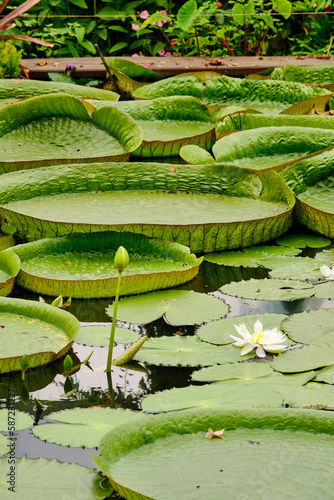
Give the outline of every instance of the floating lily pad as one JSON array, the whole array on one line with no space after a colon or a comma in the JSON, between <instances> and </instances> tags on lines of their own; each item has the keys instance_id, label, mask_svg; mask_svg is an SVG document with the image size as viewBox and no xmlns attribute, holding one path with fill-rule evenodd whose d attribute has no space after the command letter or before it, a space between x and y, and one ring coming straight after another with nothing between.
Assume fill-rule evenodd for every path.
<instances>
[{"instance_id":1,"label":"floating lily pad","mask_svg":"<svg viewBox=\"0 0 334 500\"><path fill-rule=\"evenodd\" d=\"M143 399L142 404L142 409L146 412L151 412L155 413L163 411L164 412L198 407L215 408L247 408L259 406L277 407L282 404L283 397L279 392L262 384L253 384L249 385L239 384L230 384L222 382L200 386L191 386L180 388L175 388L150 395Z\"/></svg>"},{"instance_id":2,"label":"floating lily pad","mask_svg":"<svg viewBox=\"0 0 334 500\"><path fill-rule=\"evenodd\" d=\"M317 284L314 288L315 292L314 296L318 298L334 300L334 281L330 281L326 283Z\"/></svg>"},{"instance_id":3,"label":"floating lily pad","mask_svg":"<svg viewBox=\"0 0 334 500\"><path fill-rule=\"evenodd\" d=\"M317 409L329 407L334 407L334 386L315 382L311 382L302 387L294 388L289 388L285 391L284 398L284 403L294 407L298 406L299 407L306 406L309 408L313 408Z\"/></svg>"},{"instance_id":4,"label":"floating lily pad","mask_svg":"<svg viewBox=\"0 0 334 500\"><path fill-rule=\"evenodd\" d=\"M323 498L331 497L334 482L331 472L334 465L333 454L333 415L329 412L313 412L304 410L284 409L221 410L217 409L196 409L167 415L162 414L137 423L131 428L121 427L107 434L100 445L100 457L93 456L94 461L109 478L113 486L123 498L167 500L171 498L188 498L214 500L222 498L257 498L263 491L263 499L267 494L267 484L271 488L276 498L309 498L312 491ZM266 472L266 482L256 474L249 480L249 463L255 463ZM205 439L209 427L215 431L225 429L222 439ZM305 447L313 452L305 454Z\"/></svg>"},{"instance_id":5,"label":"floating lily pad","mask_svg":"<svg viewBox=\"0 0 334 500\"><path fill-rule=\"evenodd\" d=\"M197 381L203 381L207 382L211 381L236 380L243 382L255 381L257 383L259 378L267 377L273 374L274 370L270 367L269 363L244 363L233 363L222 365L211 366L194 372L192 376L192 380Z\"/></svg>"},{"instance_id":6,"label":"floating lily pad","mask_svg":"<svg viewBox=\"0 0 334 500\"><path fill-rule=\"evenodd\" d=\"M277 172L285 167L286 163L291 161L334 145L334 130L312 128L291 126L271 127L262 127L250 130L245 130L231 134L220 139L214 144L212 150L217 162L223 163L225 162L252 170L267 171L273 167Z\"/></svg>"},{"instance_id":7,"label":"floating lily pad","mask_svg":"<svg viewBox=\"0 0 334 500\"><path fill-rule=\"evenodd\" d=\"M0 177L0 195L1 203L0 214L5 221L15 223L20 235L27 239L38 239L44 237L53 237L76 232L104 231L111 230L142 233L148 236L176 241L190 247L194 252L208 252L260 243L282 234L291 226L294 196L276 172L272 172L262 181L257 175L237 167L215 166L177 166L165 164L139 163L108 163L50 167L12 173Z\"/></svg>"},{"instance_id":8,"label":"floating lily pad","mask_svg":"<svg viewBox=\"0 0 334 500\"><path fill-rule=\"evenodd\" d=\"M293 257L279 256L281 257L264 259L261 261L262 265L271 269L269 275L275 278L289 278L295 280L308 280L325 278L319 268L325 263L322 259L303 257Z\"/></svg>"},{"instance_id":9,"label":"floating lily pad","mask_svg":"<svg viewBox=\"0 0 334 500\"><path fill-rule=\"evenodd\" d=\"M181 147L187 144L195 144L210 150L215 140L215 125L208 111L207 107L194 97L188 96L172 96L159 98L148 101L123 101L115 103L108 103L88 101L98 108L108 105L116 108L128 114L136 121L143 131L143 140L140 146L131 154L135 157L169 157L178 155Z\"/></svg>"},{"instance_id":10,"label":"floating lily pad","mask_svg":"<svg viewBox=\"0 0 334 500\"><path fill-rule=\"evenodd\" d=\"M315 344L320 345L324 343L323 338L331 333L334 341L334 309L321 309L317 310L295 314L285 319L282 325L284 331L293 341L307 344Z\"/></svg>"},{"instance_id":11,"label":"floating lily pad","mask_svg":"<svg viewBox=\"0 0 334 500\"><path fill-rule=\"evenodd\" d=\"M219 345L229 344L236 341L229 336L231 335L238 336L234 325L245 324L245 325L249 332L253 332L256 320L260 320L263 326L263 330L277 328L280 330L281 323L287 317L283 314L255 314L253 315L247 315L230 317L216 321L212 321L200 327L197 331L198 337L203 341Z\"/></svg>"},{"instance_id":12,"label":"floating lily pad","mask_svg":"<svg viewBox=\"0 0 334 500\"><path fill-rule=\"evenodd\" d=\"M317 372L316 376L314 380L317 382L323 382L329 384L334 384L334 365L330 365L332 366L328 366Z\"/></svg>"},{"instance_id":13,"label":"floating lily pad","mask_svg":"<svg viewBox=\"0 0 334 500\"><path fill-rule=\"evenodd\" d=\"M48 82L36 80L24 79L1 79L0 84L0 99L25 99L29 97L45 95L46 94L54 94L65 93L74 96L78 98L111 100L114 101L119 99L119 95L113 92L86 86L66 83L52 82Z\"/></svg>"},{"instance_id":14,"label":"floating lily pad","mask_svg":"<svg viewBox=\"0 0 334 500\"><path fill-rule=\"evenodd\" d=\"M144 324L149 323L163 316L169 324L176 325L188 325L199 324L216 319L221 318L227 314L228 308L224 301L218 299L212 296L191 291L183 290L170 290L168 291L160 291L134 297L124 298L119 301L117 312L117 319L119 320L137 324ZM112 318L114 305L107 307L106 313Z\"/></svg>"},{"instance_id":15,"label":"floating lily pad","mask_svg":"<svg viewBox=\"0 0 334 500\"><path fill-rule=\"evenodd\" d=\"M307 247L314 248L318 248L325 247L331 244L331 241L327 238L320 236L308 234L292 234L288 235L285 235L277 239L276 242L280 245L291 247L303 248Z\"/></svg>"},{"instance_id":16,"label":"floating lily pad","mask_svg":"<svg viewBox=\"0 0 334 500\"><path fill-rule=\"evenodd\" d=\"M0 316L1 326L0 335L2 348L0 362L0 373L19 370L21 366L21 359L23 355L28 355L30 368L48 363L63 355L71 347L74 338L79 329L79 323L77 319L66 311L47 304L29 300L6 298L0 298Z\"/></svg>"},{"instance_id":17,"label":"floating lily pad","mask_svg":"<svg viewBox=\"0 0 334 500\"><path fill-rule=\"evenodd\" d=\"M65 95L48 95L25 100L13 106L8 106L0 110L0 152L2 160L0 164L0 171L4 172L67 163L81 163L89 161L123 161L128 159L130 152L137 148L142 142L142 132L138 124L128 115L113 107L105 107L98 110L91 106L87 111L83 102L73 96Z\"/></svg>"},{"instance_id":18,"label":"floating lily pad","mask_svg":"<svg viewBox=\"0 0 334 500\"><path fill-rule=\"evenodd\" d=\"M114 265L114 256L119 246L123 246L128 250L130 261L122 275L120 294L125 295L141 293L159 288L167 288L193 279L196 275L203 258L197 258L194 254L190 254L188 247L172 242L168 242L164 240L150 239L141 234L110 232L99 232L95 233L67 235L60 238L44 239L26 244L16 246L3 253L20 257L21 267L17 280L21 286L43 295L66 296L77 298L110 297L116 294L118 272Z\"/></svg>"},{"instance_id":19,"label":"floating lily pad","mask_svg":"<svg viewBox=\"0 0 334 500\"><path fill-rule=\"evenodd\" d=\"M20 411L15 410L15 411L8 409L0 409L0 432L8 432L10 426L15 426L15 432L21 430L26 429L32 426L34 421L32 417L29 415Z\"/></svg>"},{"instance_id":20,"label":"floating lily pad","mask_svg":"<svg viewBox=\"0 0 334 500\"><path fill-rule=\"evenodd\" d=\"M307 371L328 366L333 364L334 346L322 345L312 345L310 346L306 346L288 351L275 357L270 363L273 369L285 373L293 373Z\"/></svg>"},{"instance_id":21,"label":"floating lily pad","mask_svg":"<svg viewBox=\"0 0 334 500\"><path fill-rule=\"evenodd\" d=\"M279 80L283 80L293 82L299 82L312 84L319 85L324 85L329 84L334 82L334 71L333 64L320 64L322 65L300 66L290 65L286 65L281 68L275 68L274 72L271 74L270 78L279 78Z\"/></svg>"},{"instance_id":22,"label":"floating lily pad","mask_svg":"<svg viewBox=\"0 0 334 500\"><path fill-rule=\"evenodd\" d=\"M53 443L60 445L78 447L97 448L102 437L108 432L115 427L129 422L129 425L141 415L130 410L103 408L95 407L97 408L80 408L65 410L55 413L49 414L48 419L61 423L46 424L34 427L34 434L41 439Z\"/></svg>"},{"instance_id":23,"label":"floating lily pad","mask_svg":"<svg viewBox=\"0 0 334 500\"><path fill-rule=\"evenodd\" d=\"M101 325L95 324L97 325L85 325L81 326L78 334L75 339L75 343L97 347L109 347L111 326ZM138 334L132 330L125 328L120 328L116 327L115 332L115 336L114 341L117 343L125 343L125 344L134 342L138 340Z\"/></svg>"},{"instance_id":24,"label":"floating lily pad","mask_svg":"<svg viewBox=\"0 0 334 500\"><path fill-rule=\"evenodd\" d=\"M38 498L43 498L47 490L48 499L53 500L57 500L68 497L74 498L80 490L80 500L95 500L102 499L109 495L112 490L107 481L103 480L102 476L93 470L76 464L60 463L56 459L48 460L42 457L36 460L33 460L23 457L15 461L13 485L6 483L10 478L6 475L11 472L7 459L0 460L0 486L2 499L7 500L12 499L14 490L14 495L16 495L27 500L35 500ZM13 486L15 489L10 491L8 486Z\"/></svg>"},{"instance_id":25,"label":"floating lily pad","mask_svg":"<svg viewBox=\"0 0 334 500\"><path fill-rule=\"evenodd\" d=\"M252 246L239 251L234 251L206 254L204 257L205 260L216 264L230 266L257 267L261 265L261 260L271 257L274 259L278 256L283 255L296 255L301 252L294 248L286 248L274 245L262 245L260 246Z\"/></svg>"},{"instance_id":26,"label":"floating lily pad","mask_svg":"<svg viewBox=\"0 0 334 500\"><path fill-rule=\"evenodd\" d=\"M284 110L293 104L309 98L324 95L330 96L330 92L325 89L308 86L298 83L274 81L260 81L234 78L223 75L210 77L204 84L198 77L192 75L184 74L164 79L145 86L138 89L132 94L135 99L151 99L163 96L182 95L190 95L199 98L204 104L224 104L241 106L264 112L270 112L277 113Z\"/></svg>"},{"instance_id":27,"label":"floating lily pad","mask_svg":"<svg viewBox=\"0 0 334 500\"><path fill-rule=\"evenodd\" d=\"M250 299L267 300L271 301L276 300L294 300L311 297L315 294L315 289L311 283L286 279L265 279L261 280L251 279L250 280L224 285L221 289L224 294Z\"/></svg>"},{"instance_id":28,"label":"floating lily pad","mask_svg":"<svg viewBox=\"0 0 334 500\"><path fill-rule=\"evenodd\" d=\"M10 294L13 288L15 278L19 272L20 266L20 260L16 255L10 254L4 251L5 252L0 252L0 296L6 296Z\"/></svg>"},{"instance_id":29,"label":"floating lily pad","mask_svg":"<svg viewBox=\"0 0 334 500\"><path fill-rule=\"evenodd\" d=\"M133 360L157 365L182 366L207 366L225 362L226 356L226 349L211 345L205 342L201 342L197 337L182 337L177 335L173 337L164 336L157 338L152 338L146 342L144 348L140 349Z\"/></svg>"},{"instance_id":30,"label":"floating lily pad","mask_svg":"<svg viewBox=\"0 0 334 500\"><path fill-rule=\"evenodd\" d=\"M296 215L298 220L304 225L318 233L328 237L334 237L334 152L331 150L326 152L320 153L308 159L301 160L292 165L288 166L281 174L286 183L292 190L296 197Z\"/></svg>"}]
</instances>

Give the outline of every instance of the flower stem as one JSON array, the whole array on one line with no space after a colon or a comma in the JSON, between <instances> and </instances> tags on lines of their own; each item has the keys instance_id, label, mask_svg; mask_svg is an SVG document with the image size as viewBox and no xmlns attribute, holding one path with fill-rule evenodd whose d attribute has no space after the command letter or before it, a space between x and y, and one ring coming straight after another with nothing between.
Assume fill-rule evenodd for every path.
<instances>
[{"instance_id":1,"label":"flower stem","mask_svg":"<svg viewBox=\"0 0 334 500\"><path fill-rule=\"evenodd\" d=\"M169 44L172 48L178 55L180 58L181 56L181 55L178 50L174 47L170 40L164 32L160 27L158 27L160 31L166 39L167 40Z\"/></svg>"},{"instance_id":2,"label":"flower stem","mask_svg":"<svg viewBox=\"0 0 334 500\"><path fill-rule=\"evenodd\" d=\"M116 292L114 307L112 323L110 337L108 354L107 365L106 371L109 372L111 371L111 366L113 349L115 332L116 322L118 303L120 291L120 287L122 276L122 271L118 271L118 276Z\"/></svg>"}]
</instances>

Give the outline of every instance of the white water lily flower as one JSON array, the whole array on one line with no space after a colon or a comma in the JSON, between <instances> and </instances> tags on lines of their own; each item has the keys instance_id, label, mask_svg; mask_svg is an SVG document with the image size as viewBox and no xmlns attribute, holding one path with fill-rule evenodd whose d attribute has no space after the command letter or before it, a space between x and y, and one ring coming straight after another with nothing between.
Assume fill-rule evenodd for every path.
<instances>
[{"instance_id":1,"label":"white water lily flower","mask_svg":"<svg viewBox=\"0 0 334 500\"><path fill-rule=\"evenodd\" d=\"M260 320L255 321L253 334L249 333L245 325L246 324L234 325L234 326L242 338L229 335L236 341L232 344L237 347L243 347L240 354L242 356L248 354L256 347L256 355L262 358L266 356L266 351L274 353L283 351L288 346L280 344L286 340L286 336L276 328L270 330L268 329L263 331L263 326Z\"/></svg>"},{"instance_id":2,"label":"white water lily flower","mask_svg":"<svg viewBox=\"0 0 334 500\"><path fill-rule=\"evenodd\" d=\"M324 275L326 280L334 280L334 267L330 268L326 265L322 265L320 268L321 273Z\"/></svg>"}]
</instances>

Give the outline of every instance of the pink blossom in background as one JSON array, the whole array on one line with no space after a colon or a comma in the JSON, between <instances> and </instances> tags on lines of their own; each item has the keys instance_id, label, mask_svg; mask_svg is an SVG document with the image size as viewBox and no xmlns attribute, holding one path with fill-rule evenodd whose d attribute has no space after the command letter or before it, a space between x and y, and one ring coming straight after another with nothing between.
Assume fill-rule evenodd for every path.
<instances>
[{"instance_id":1,"label":"pink blossom in background","mask_svg":"<svg viewBox=\"0 0 334 500\"><path fill-rule=\"evenodd\" d=\"M131 55L133 56L131 57L140 57L139 54L135 53Z\"/></svg>"},{"instance_id":2,"label":"pink blossom in background","mask_svg":"<svg viewBox=\"0 0 334 500\"><path fill-rule=\"evenodd\" d=\"M131 24L131 26L132 30L136 31L141 27L139 25L135 24Z\"/></svg>"},{"instance_id":3,"label":"pink blossom in background","mask_svg":"<svg viewBox=\"0 0 334 500\"><path fill-rule=\"evenodd\" d=\"M150 68L150 64L148 63L144 63L143 66L147 68Z\"/></svg>"},{"instance_id":4,"label":"pink blossom in background","mask_svg":"<svg viewBox=\"0 0 334 500\"><path fill-rule=\"evenodd\" d=\"M165 56L172 56L171 52L167 51L165 54Z\"/></svg>"},{"instance_id":5,"label":"pink blossom in background","mask_svg":"<svg viewBox=\"0 0 334 500\"><path fill-rule=\"evenodd\" d=\"M164 10L162 10L159 12L163 15L164 19L165 17L166 19L163 20L164 23L166 23L168 19L167 19L168 17L168 13Z\"/></svg>"},{"instance_id":6,"label":"pink blossom in background","mask_svg":"<svg viewBox=\"0 0 334 500\"><path fill-rule=\"evenodd\" d=\"M145 10L143 11L139 14L139 17L142 19L147 19L149 16L149 12L146 10Z\"/></svg>"},{"instance_id":7,"label":"pink blossom in background","mask_svg":"<svg viewBox=\"0 0 334 500\"><path fill-rule=\"evenodd\" d=\"M158 51L158 55L160 56L164 56L165 54L165 50L163 47L162 49Z\"/></svg>"}]
</instances>

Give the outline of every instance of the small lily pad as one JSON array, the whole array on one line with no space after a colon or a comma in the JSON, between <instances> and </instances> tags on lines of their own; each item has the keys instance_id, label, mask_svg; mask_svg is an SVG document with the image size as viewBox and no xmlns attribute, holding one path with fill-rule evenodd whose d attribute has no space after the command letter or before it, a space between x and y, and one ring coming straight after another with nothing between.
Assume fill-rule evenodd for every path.
<instances>
[{"instance_id":1,"label":"small lily pad","mask_svg":"<svg viewBox=\"0 0 334 500\"><path fill-rule=\"evenodd\" d=\"M209 381L238 380L241 382L245 382L254 381L258 382L258 378L267 377L275 372L270 366L269 363L257 363L253 362L251 363L235 363L213 366L196 371L192 374L192 380L197 381Z\"/></svg>"},{"instance_id":2,"label":"small lily pad","mask_svg":"<svg viewBox=\"0 0 334 500\"><path fill-rule=\"evenodd\" d=\"M145 343L145 347L138 352L134 358L136 361L145 362L152 364L158 364L174 366L207 366L217 364L224 362L224 355L226 355L226 349L209 344L209 343L200 341L197 337L182 337L177 335L173 337L165 336L151 339Z\"/></svg>"},{"instance_id":3,"label":"small lily pad","mask_svg":"<svg viewBox=\"0 0 334 500\"><path fill-rule=\"evenodd\" d=\"M129 410L94 407L96 408L79 408L61 411L56 413L49 414L47 418L61 423L45 424L34 427L34 434L41 439L54 443L65 446L94 448L98 446L101 437L113 428L124 423L133 421L139 414Z\"/></svg>"},{"instance_id":4,"label":"small lily pad","mask_svg":"<svg viewBox=\"0 0 334 500\"><path fill-rule=\"evenodd\" d=\"M168 323L174 325L188 325L199 324L224 317L228 311L228 306L222 301L212 296L199 293L193 291L179 290L171 290L167 291L160 291L133 297L121 299L118 306L117 315L117 319L131 323L140 324L144 324L149 323L163 316ZM106 313L112 317L113 313L113 305L107 308Z\"/></svg>"},{"instance_id":5,"label":"small lily pad","mask_svg":"<svg viewBox=\"0 0 334 500\"><path fill-rule=\"evenodd\" d=\"M306 346L288 351L275 357L270 363L274 370L285 373L294 373L307 371L328 366L333 364L334 354L334 347L326 345L314 345L310 346Z\"/></svg>"},{"instance_id":6,"label":"small lily pad","mask_svg":"<svg viewBox=\"0 0 334 500\"><path fill-rule=\"evenodd\" d=\"M0 409L0 432L7 432L9 425L15 425L15 431L26 429L32 426L34 421L32 417L25 413L16 410L11 412L9 409Z\"/></svg>"},{"instance_id":7,"label":"small lily pad","mask_svg":"<svg viewBox=\"0 0 334 500\"><path fill-rule=\"evenodd\" d=\"M25 456L15 461L15 476L16 480L13 481L15 487L13 491L9 491L8 479L9 467L7 459L0 460L0 487L2 500L12 500L14 491L14 495L25 500L34 500L45 497L46 491L48 500L58 500L61 498L76 498L80 491L80 500L94 500L103 499L111 493L112 489L108 482L93 470L76 464L60 463L56 459L48 460L42 457L36 460L29 459Z\"/></svg>"},{"instance_id":8,"label":"small lily pad","mask_svg":"<svg viewBox=\"0 0 334 500\"><path fill-rule=\"evenodd\" d=\"M305 406L318 409L322 407L334 407L334 386L329 385L316 382L311 382L306 385L302 387L294 388L290 388L285 391L284 398L284 403L294 407L298 406L299 407Z\"/></svg>"},{"instance_id":9,"label":"small lily pad","mask_svg":"<svg viewBox=\"0 0 334 500\"><path fill-rule=\"evenodd\" d=\"M286 248L275 245L264 245L260 246L252 246L239 251L234 251L215 253L211 253L204 256L204 259L210 262L222 265L250 267L257 267L262 264L262 259L284 255L289 255L291 256L296 255L301 252L294 248Z\"/></svg>"},{"instance_id":10,"label":"small lily pad","mask_svg":"<svg viewBox=\"0 0 334 500\"><path fill-rule=\"evenodd\" d=\"M111 326L101 325L87 325L81 326L78 334L75 339L75 343L96 347L108 347L109 345ZM115 336L114 341L117 343L122 343L126 344L134 342L138 340L138 334L132 330L125 328L120 328L116 327L115 332Z\"/></svg>"},{"instance_id":11,"label":"small lily pad","mask_svg":"<svg viewBox=\"0 0 334 500\"><path fill-rule=\"evenodd\" d=\"M323 338L332 332L333 340L334 340L334 309L319 309L292 315L284 320L282 324L282 327L284 331L293 341L305 344L313 344L320 345L324 343Z\"/></svg>"},{"instance_id":12,"label":"small lily pad","mask_svg":"<svg viewBox=\"0 0 334 500\"><path fill-rule=\"evenodd\" d=\"M249 332L252 332L254 328L254 324L257 319L260 320L263 325L263 329L272 329L276 327L280 329L281 322L287 317L282 314L265 314L247 315L231 317L216 321L212 321L200 327L197 332L198 337L203 341L218 345L230 344L230 343L234 342L230 335L234 335L238 336L234 324L238 325L244 323Z\"/></svg>"},{"instance_id":13,"label":"small lily pad","mask_svg":"<svg viewBox=\"0 0 334 500\"><path fill-rule=\"evenodd\" d=\"M314 380L317 382L323 382L329 384L334 384L334 365L330 365L332 366L328 366L317 372L317 374Z\"/></svg>"},{"instance_id":14,"label":"small lily pad","mask_svg":"<svg viewBox=\"0 0 334 500\"><path fill-rule=\"evenodd\" d=\"M164 412L197 407L214 408L246 408L266 405L268 407L276 407L281 405L283 398L281 394L275 390L261 384L253 384L249 385L237 384L229 384L221 382L200 386L192 386L181 388L175 388L147 396L142 402L142 409L147 412Z\"/></svg>"},{"instance_id":15,"label":"small lily pad","mask_svg":"<svg viewBox=\"0 0 334 500\"><path fill-rule=\"evenodd\" d=\"M312 248L319 248L327 246L331 244L331 240L327 238L321 236L306 234L289 234L291 235L286 235L276 239L276 243L283 246L301 248L309 247Z\"/></svg>"},{"instance_id":16,"label":"small lily pad","mask_svg":"<svg viewBox=\"0 0 334 500\"><path fill-rule=\"evenodd\" d=\"M289 278L295 280L306 280L319 279L324 278L320 268L325 262L317 258L299 257L280 257L275 260L271 258L262 260L263 265L271 269L269 275L274 278Z\"/></svg>"},{"instance_id":17,"label":"small lily pad","mask_svg":"<svg viewBox=\"0 0 334 500\"><path fill-rule=\"evenodd\" d=\"M311 297L315 294L315 290L312 284L305 282L286 279L265 279L261 280L251 279L250 280L224 285L221 289L224 294L226 294L243 298L274 301L281 300L285 301L290 300L294 300Z\"/></svg>"}]
</instances>

